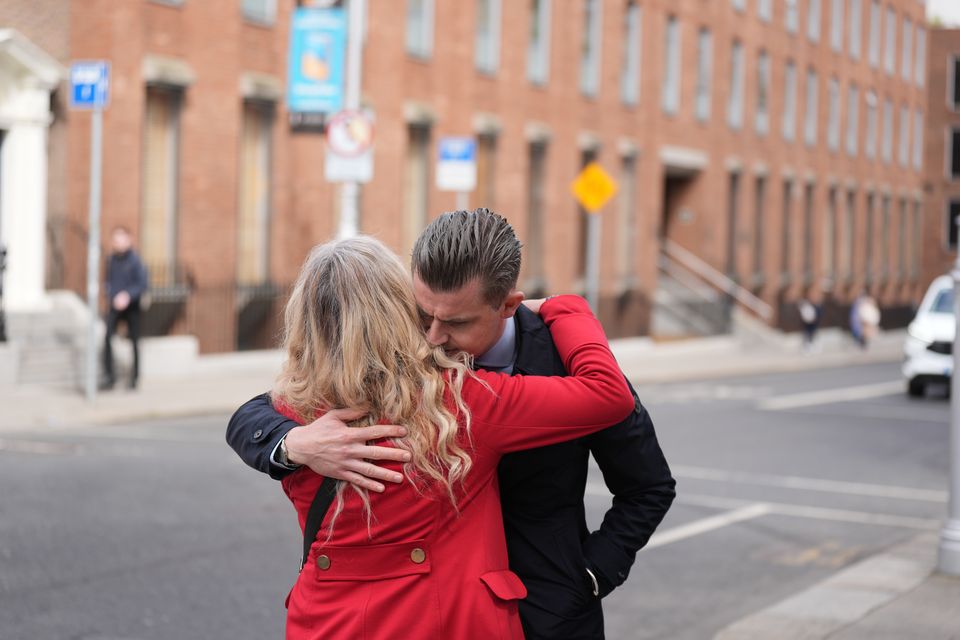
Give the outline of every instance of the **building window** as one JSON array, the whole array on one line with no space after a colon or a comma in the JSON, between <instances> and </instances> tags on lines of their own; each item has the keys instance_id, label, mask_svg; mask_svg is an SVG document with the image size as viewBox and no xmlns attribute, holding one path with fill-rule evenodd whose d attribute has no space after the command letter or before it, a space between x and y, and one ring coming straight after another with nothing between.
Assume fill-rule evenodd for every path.
<instances>
[{"instance_id":1,"label":"building window","mask_svg":"<svg viewBox=\"0 0 960 640\"><path fill-rule=\"evenodd\" d=\"M807 146L815 146L817 137L818 105L818 84L816 72L811 69L807 71L806 92L806 99L804 125L804 139Z\"/></svg>"},{"instance_id":2,"label":"building window","mask_svg":"<svg viewBox=\"0 0 960 640\"><path fill-rule=\"evenodd\" d=\"M823 243L821 259L821 272L824 278L831 280L833 279L835 266L836 234L837 203L838 195L837 188L831 187L828 193L826 209L824 213L823 226Z\"/></svg>"},{"instance_id":3,"label":"building window","mask_svg":"<svg viewBox=\"0 0 960 640\"><path fill-rule=\"evenodd\" d=\"M763 265L764 249L764 236L765 234L764 223L766 199L766 178L763 176L757 176L755 183L754 221L753 274L753 281L754 285L760 285L763 281L764 263Z\"/></svg>"},{"instance_id":4,"label":"building window","mask_svg":"<svg viewBox=\"0 0 960 640\"><path fill-rule=\"evenodd\" d=\"M960 110L960 56L954 56L950 58L948 66L948 106L955 111Z\"/></svg>"},{"instance_id":5,"label":"building window","mask_svg":"<svg viewBox=\"0 0 960 640\"><path fill-rule=\"evenodd\" d=\"M580 89L583 94L590 97L595 97L599 91L601 62L601 51L600 47L602 23L601 16L601 5L600 0L584 0L584 22L582 36L580 66Z\"/></svg>"},{"instance_id":6,"label":"building window","mask_svg":"<svg viewBox=\"0 0 960 640\"><path fill-rule=\"evenodd\" d=\"M525 264L529 283L534 295L542 295L546 288L544 250L545 246L544 235L545 188L547 149L547 143L542 141L528 143L527 221L527 228L525 242L526 255Z\"/></svg>"},{"instance_id":7,"label":"building window","mask_svg":"<svg viewBox=\"0 0 960 640\"><path fill-rule=\"evenodd\" d=\"M913 161L914 169L919 172L922 168L923 162L923 141L924 137L923 124L923 113L917 109L914 115Z\"/></svg>"},{"instance_id":8,"label":"building window","mask_svg":"<svg viewBox=\"0 0 960 640\"><path fill-rule=\"evenodd\" d=\"M697 119L703 122L709 120L711 111L711 89L712 67L712 35L708 29L704 28L699 31L698 38L698 68L696 102L695 106Z\"/></svg>"},{"instance_id":9,"label":"building window","mask_svg":"<svg viewBox=\"0 0 960 640\"><path fill-rule=\"evenodd\" d=\"M909 166L910 158L909 136L910 132L910 113L907 106L903 105L900 111L899 134L899 138L898 159L901 166L905 168Z\"/></svg>"},{"instance_id":10,"label":"building window","mask_svg":"<svg viewBox=\"0 0 960 640\"><path fill-rule=\"evenodd\" d=\"M237 268L237 280L239 284L261 284L269 279L269 250L271 207L271 147L274 112L273 105L249 101L244 104L241 146Z\"/></svg>"},{"instance_id":11,"label":"building window","mask_svg":"<svg viewBox=\"0 0 960 640\"><path fill-rule=\"evenodd\" d=\"M926 69L925 65L926 53L926 42L927 32L920 23L916 27L916 52L914 58L914 77L916 86L923 87L925 83Z\"/></svg>"},{"instance_id":12,"label":"building window","mask_svg":"<svg viewBox=\"0 0 960 640\"><path fill-rule=\"evenodd\" d=\"M681 80L681 58L680 25L675 15L667 18L662 91L662 107L665 113L674 114L678 111L680 102Z\"/></svg>"},{"instance_id":13,"label":"building window","mask_svg":"<svg viewBox=\"0 0 960 640\"><path fill-rule=\"evenodd\" d=\"M948 150L948 177L953 180L960 178L960 128L954 128L949 131Z\"/></svg>"},{"instance_id":14,"label":"building window","mask_svg":"<svg viewBox=\"0 0 960 640\"><path fill-rule=\"evenodd\" d=\"M475 65L478 71L488 74L495 74L499 65L500 47L501 0L477 0L477 13L475 37Z\"/></svg>"},{"instance_id":15,"label":"building window","mask_svg":"<svg viewBox=\"0 0 960 640\"><path fill-rule=\"evenodd\" d=\"M262 24L269 25L274 23L276 16L276 4L275 0L242 0L242 13L245 18L251 21Z\"/></svg>"},{"instance_id":16,"label":"building window","mask_svg":"<svg viewBox=\"0 0 960 640\"><path fill-rule=\"evenodd\" d=\"M637 254L636 237L637 233L636 196L636 172L637 168L636 155L629 154L622 157L621 175L620 186L618 195L620 207L618 259L618 270L622 281L629 284L634 280L635 258Z\"/></svg>"},{"instance_id":17,"label":"building window","mask_svg":"<svg viewBox=\"0 0 960 640\"><path fill-rule=\"evenodd\" d=\"M791 269L791 258L790 254L791 248L791 239L793 235L792 222L792 214L793 184L790 179L783 180L782 199L782 219L780 249L781 253L780 259L781 265L781 285L784 286L790 283Z\"/></svg>"},{"instance_id":18,"label":"building window","mask_svg":"<svg viewBox=\"0 0 960 640\"><path fill-rule=\"evenodd\" d=\"M947 219L946 223L947 231L947 249L956 250L958 246L958 228L960 228L960 200L952 200L948 202L947 213Z\"/></svg>"},{"instance_id":19,"label":"building window","mask_svg":"<svg viewBox=\"0 0 960 640\"><path fill-rule=\"evenodd\" d=\"M807 183L804 188L803 217L803 280L806 284L812 282L813 272L813 239L814 201L815 187L813 183Z\"/></svg>"},{"instance_id":20,"label":"building window","mask_svg":"<svg viewBox=\"0 0 960 640\"><path fill-rule=\"evenodd\" d=\"M756 120L755 124L757 133L765 135L769 132L769 95L771 75L770 59L768 55L765 51L761 51L758 61L757 74L758 84L757 93Z\"/></svg>"},{"instance_id":21,"label":"building window","mask_svg":"<svg viewBox=\"0 0 960 640\"><path fill-rule=\"evenodd\" d=\"M888 7L886 13L886 22L884 58L884 69L890 75L895 74L896 48L896 15L895 11L892 7Z\"/></svg>"},{"instance_id":22,"label":"building window","mask_svg":"<svg viewBox=\"0 0 960 640\"><path fill-rule=\"evenodd\" d=\"M628 0L626 4L626 18L624 24L624 30L623 63L621 67L621 98L624 104L631 105L637 105L639 98L640 76L641 33L642 19L640 7L636 0Z\"/></svg>"},{"instance_id":23,"label":"building window","mask_svg":"<svg viewBox=\"0 0 960 640\"><path fill-rule=\"evenodd\" d=\"M836 52L842 52L843 44L843 8L844 0L831 0L830 37L831 49Z\"/></svg>"},{"instance_id":24,"label":"building window","mask_svg":"<svg viewBox=\"0 0 960 640\"><path fill-rule=\"evenodd\" d=\"M527 57L527 78L534 84L543 85L547 83L549 75L550 57L551 0L531 0L530 23L530 30Z\"/></svg>"},{"instance_id":25,"label":"building window","mask_svg":"<svg viewBox=\"0 0 960 640\"><path fill-rule=\"evenodd\" d=\"M856 85L851 84L848 89L848 113L846 143L846 149L849 156L854 157L857 155L859 147L859 91Z\"/></svg>"},{"instance_id":26,"label":"building window","mask_svg":"<svg viewBox=\"0 0 960 640\"><path fill-rule=\"evenodd\" d=\"M496 176L497 135L493 133L478 134L476 158L477 173L476 188L473 193L474 208L483 207L495 210L496 206L495 192Z\"/></svg>"},{"instance_id":27,"label":"building window","mask_svg":"<svg viewBox=\"0 0 960 640\"><path fill-rule=\"evenodd\" d=\"M913 204L912 244L910 268L910 274L911 280L915 281L919 278L920 270L921 254L923 243L922 203L918 201Z\"/></svg>"},{"instance_id":28,"label":"building window","mask_svg":"<svg viewBox=\"0 0 960 640\"><path fill-rule=\"evenodd\" d=\"M732 46L730 88L727 112L729 126L734 129L741 129L743 122L744 71L744 54L742 42L734 41Z\"/></svg>"},{"instance_id":29,"label":"building window","mask_svg":"<svg viewBox=\"0 0 960 640\"><path fill-rule=\"evenodd\" d=\"M809 40L814 43L819 41L819 37L821 26L820 0L809 0L807 18L807 35Z\"/></svg>"},{"instance_id":30,"label":"building window","mask_svg":"<svg viewBox=\"0 0 960 640\"><path fill-rule=\"evenodd\" d=\"M757 9L759 18L766 22L770 22L772 18L772 10L773 0L757 0Z\"/></svg>"},{"instance_id":31,"label":"building window","mask_svg":"<svg viewBox=\"0 0 960 640\"><path fill-rule=\"evenodd\" d=\"M845 280L849 282L853 280L854 266L853 257L854 253L855 241L856 195L854 191L849 191L847 195L844 217L842 250L840 266Z\"/></svg>"},{"instance_id":32,"label":"building window","mask_svg":"<svg viewBox=\"0 0 960 640\"><path fill-rule=\"evenodd\" d=\"M140 246L142 255L154 282L172 282L177 254L180 117L183 94L178 90L150 86L147 88L143 156L143 185Z\"/></svg>"},{"instance_id":33,"label":"building window","mask_svg":"<svg viewBox=\"0 0 960 640\"><path fill-rule=\"evenodd\" d=\"M835 78L831 78L828 84L828 123L827 138L828 148L832 151L838 151L840 142L840 115L841 101L839 81Z\"/></svg>"},{"instance_id":34,"label":"building window","mask_svg":"<svg viewBox=\"0 0 960 640\"><path fill-rule=\"evenodd\" d=\"M794 141L795 137L797 105L797 86L796 67L793 61L788 61L785 68L784 91L784 105L782 117L782 134L784 139L790 142Z\"/></svg>"},{"instance_id":35,"label":"building window","mask_svg":"<svg viewBox=\"0 0 960 640\"><path fill-rule=\"evenodd\" d=\"M406 27L405 35L406 49L410 55L420 59L428 59L432 56L434 31L434 0L407 0Z\"/></svg>"},{"instance_id":36,"label":"building window","mask_svg":"<svg viewBox=\"0 0 960 640\"><path fill-rule=\"evenodd\" d=\"M785 0L785 27L789 33L796 33L798 29L799 17L799 0Z\"/></svg>"},{"instance_id":37,"label":"building window","mask_svg":"<svg viewBox=\"0 0 960 640\"><path fill-rule=\"evenodd\" d=\"M911 55L913 51L913 42L912 44L913 28L912 21L905 16L903 24L903 28L901 50L901 75L904 80L909 81L913 70Z\"/></svg>"},{"instance_id":38,"label":"building window","mask_svg":"<svg viewBox=\"0 0 960 640\"><path fill-rule=\"evenodd\" d=\"M891 163L893 158L893 131L894 121L893 106L890 99L885 99L883 106L883 126L882 149L881 153L883 161L887 163Z\"/></svg>"},{"instance_id":39,"label":"building window","mask_svg":"<svg viewBox=\"0 0 960 640\"><path fill-rule=\"evenodd\" d=\"M588 213L586 209L579 207L579 241L577 249L578 251L578 267L577 272L578 276L581 280L581 286L586 280L588 266L587 261L589 220L590 216L595 214ZM581 151L580 158L580 168L581 170L597 160L598 154L598 148L589 148Z\"/></svg>"},{"instance_id":40,"label":"building window","mask_svg":"<svg viewBox=\"0 0 960 640\"><path fill-rule=\"evenodd\" d=\"M881 282L886 282L890 269L889 251L890 247L891 209L891 200L890 196L883 196L881 203L881 218L879 264L879 277Z\"/></svg>"},{"instance_id":41,"label":"building window","mask_svg":"<svg viewBox=\"0 0 960 640\"><path fill-rule=\"evenodd\" d=\"M901 199L900 204L900 211L898 223L899 228L898 235L897 278L901 281L905 280L907 273L907 246L909 223L909 207L907 199Z\"/></svg>"},{"instance_id":42,"label":"building window","mask_svg":"<svg viewBox=\"0 0 960 640\"><path fill-rule=\"evenodd\" d=\"M849 34L848 38L849 42L848 48L850 57L854 60L859 60L861 51L862 29L862 4L863 0L849 0L848 18Z\"/></svg>"},{"instance_id":43,"label":"building window","mask_svg":"<svg viewBox=\"0 0 960 640\"><path fill-rule=\"evenodd\" d=\"M404 197L404 220L403 255L408 255L419 235L427 224L430 165L429 167L431 130L429 126L420 124L410 124L407 129L407 144Z\"/></svg>"},{"instance_id":44,"label":"building window","mask_svg":"<svg viewBox=\"0 0 960 640\"><path fill-rule=\"evenodd\" d=\"M746 7L746 0L731 0L732 5L735 10L741 12L745 11Z\"/></svg>"},{"instance_id":45,"label":"building window","mask_svg":"<svg viewBox=\"0 0 960 640\"><path fill-rule=\"evenodd\" d=\"M726 275L730 278L736 280L737 278L736 257L737 253L736 249L738 229L739 207L740 176L739 172L734 171L729 174L728 181L728 200L727 205L728 209L726 270Z\"/></svg>"},{"instance_id":46,"label":"building window","mask_svg":"<svg viewBox=\"0 0 960 640\"><path fill-rule=\"evenodd\" d=\"M875 159L877 154L878 128L878 117L877 110L878 100L876 94L871 91L865 94L865 99L867 112L866 123L865 146L865 156L870 159Z\"/></svg>"},{"instance_id":47,"label":"building window","mask_svg":"<svg viewBox=\"0 0 960 640\"><path fill-rule=\"evenodd\" d=\"M876 195L871 193L867 197L866 225L864 238L865 246L865 284L871 284L873 280L874 274L875 233L875 221Z\"/></svg>"},{"instance_id":48,"label":"building window","mask_svg":"<svg viewBox=\"0 0 960 640\"><path fill-rule=\"evenodd\" d=\"M871 67L875 68L879 67L880 57L881 31L881 22L882 10L879 0L872 0L870 7L870 26L868 48L868 61Z\"/></svg>"}]
</instances>

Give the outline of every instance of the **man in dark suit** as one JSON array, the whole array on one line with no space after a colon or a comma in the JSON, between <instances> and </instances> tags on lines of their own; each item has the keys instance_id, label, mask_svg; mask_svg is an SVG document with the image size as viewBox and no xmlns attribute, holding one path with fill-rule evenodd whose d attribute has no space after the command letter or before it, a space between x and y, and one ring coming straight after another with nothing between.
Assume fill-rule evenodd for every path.
<instances>
[{"instance_id":1,"label":"man in dark suit","mask_svg":"<svg viewBox=\"0 0 960 640\"><path fill-rule=\"evenodd\" d=\"M139 343L141 311L141 298L147 289L148 283L147 270L133 246L130 232L126 227L118 226L112 230L112 253L107 261L105 291L109 306L106 316L106 329L103 356L104 379L100 385L103 390L113 387L115 383L114 364L112 349L112 339L115 334L119 321L126 324L128 336L132 344L133 362L128 386L131 390L136 388L139 374Z\"/></svg>"},{"instance_id":2,"label":"man in dark suit","mask_svg":"<svg viewBox=\"0 0 960 640\"><path fill-rule=\"evenodd\" d=\"M674 500L675 484L656 437L650 417L634 393L636 409L624 422L581 440L505 455L498 470L510 566L527 587L528 597L519 604L527 639L595 640L604 637L601 599L626 580L637 551L645 545ZM452 351L466 351L474 355L476 367L512 374L539 375L566 375L548 330L538 317L520 304L524 295L515 289L520 269L520 244L507 220L485 209L444 213L424 230L413 249L412 264L414 290L428 341ZM265 393L242 406L230 420L226 439L245 462L277 479L304 463L318 473L353 482L374 490L383 490L382 481L400 482L398 475L380 468L372 461L401 458L404 452L388 448L367 446L365 441L402 432L402 426L381 426L350 430L342 421L358 417L347 410L334 411L303 428L274 412ZM599 529L590 533L586 525L583 500L591 452L614 499Z\"/></svg>"}]
</instances>

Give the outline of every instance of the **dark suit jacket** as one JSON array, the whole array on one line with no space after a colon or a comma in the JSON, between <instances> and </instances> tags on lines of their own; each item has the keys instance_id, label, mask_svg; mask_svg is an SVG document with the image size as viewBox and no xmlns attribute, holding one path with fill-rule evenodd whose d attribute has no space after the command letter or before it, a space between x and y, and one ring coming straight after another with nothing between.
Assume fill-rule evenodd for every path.
<instances>
[{"instance_id":1,"label":"dark suit jacket","mask_svg":"<svg viewBox=\"0 0 960 640\"><path fill-rule=\"evenodd\" d=\"M603 639L603 618L599 598L592 596L592 585L585 571L588 566L598 579L601 598L625 581L637 553L663 519L675 496L675 483L657 440L652 421L634 392L636 409L624 422L581 440L505 455L499 466L500 490L510 567L525 583L529 596L519 606L527 639ZM274 411L265 394L246 403L230 418L226 440L247 464L278 478L286 474L269 461L275 445L296 424ZM514 373L534 375L566 375L547 328L536 314L521 306L517 313L517 355ZM599 530L590 533L586 525L583 500L590 452L596 460L614 500Z\"/></svg>"}]
</instances>

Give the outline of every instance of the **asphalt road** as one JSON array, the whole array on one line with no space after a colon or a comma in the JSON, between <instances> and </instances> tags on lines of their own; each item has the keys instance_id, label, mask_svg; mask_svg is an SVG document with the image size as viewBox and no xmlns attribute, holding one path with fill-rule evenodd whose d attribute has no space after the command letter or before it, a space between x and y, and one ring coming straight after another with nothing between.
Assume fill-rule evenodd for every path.
<instances>
[{"instance_id":1,"label":"asphalt road","mask_svg":"<svg viewBox=\"0 0 960 640\"><path fill-rule=\"evenodd\" d=\"M940 524L945 512L949 405L943 398L907 399L899 381L896 364L641 387L637 389L654 417L662 444L678 480L678 500L648 548L641 552L628 582L605 600L608 638L708 638L729 623L803 589L847 565ZM244 467L223 442L224 416L114 426L0 434L0 640L254 639L283 637L284 598L296 575L299 540L294 514L277 483ZM588 486L589 517L596 525L610 501L597 472Z\"/></svg>"}]
</instances>

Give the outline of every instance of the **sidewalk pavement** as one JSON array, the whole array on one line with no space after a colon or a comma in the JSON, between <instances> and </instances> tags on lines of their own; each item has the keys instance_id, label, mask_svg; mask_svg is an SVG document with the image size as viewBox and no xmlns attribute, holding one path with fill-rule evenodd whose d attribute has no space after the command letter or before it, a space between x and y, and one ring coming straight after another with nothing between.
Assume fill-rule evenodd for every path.
<instances>
[{"instance_id":1,"label":"sidewalk pavement","mask_svg":"<svg viewBox=\"0 0 960 640\"><path fill-rule=\"evenodd\" d=\"M905 543L859 562L809 589L730 625L715 636L719 640L882 640L927 639L960 640L960 579L935 573L936 533L925 533ZM0 386L0 432L35 431L209 414L228 414L246 400L270 388L283 358L278 350L201 356L176 375L146 377L138 391L117 390L98 394L94 403L88 403L77 390L35 386ZM866 352L858 348L840 331L823 330L814 349L803 351L798 336L765 336L753 339L729 336L661 343L642 338L614 340L610 344L625 373L636 384L642 397L644 385L661 383L806 370L882 362L896 363L902 358L903 331L884 332ZM143 368L149 375L151 364L145 360Z\"/></svg>"},{"instance_id":2,"label":"sidewalk pavement","mask_svg":"<svg viewBox=\"0 0 960 640\"><path fill-rule=\"evenodd\" d=\"M165 347L144 349L141 386L135 391L124 390L122 375L115 390L99 392L93 403L88 403L79 390L46 386L0 385L0 431L120 423L142 420L231 413L243 402L270 388L280 367L283 355L277 350L232 353L200 356L182 366L167 361L178 356L160 355L165 361L150 362L151 354L163 354ZM796 334L752 341L734 335L669 342L656 342L645 337L611 340L611 346L626 375L639 387L647 384L793 371L900 360L904 331L882 333L866 352L861 350L838 330L820 331L815 349L804 351Z\"/></svg>"},{"instance_id":3,"label":"sidewalk pavement","mask_svg":"<svg viewBox=\"0 0 960 640\"><path fill-rule=\"evenodd\" d=\"M845 640L960 640L960 579L935 572L938 535L928 531L906 542L852 565L806 590L732 624L716 635L714 640L812 640L816 639Z\"/></svg>"}]
</instances>

